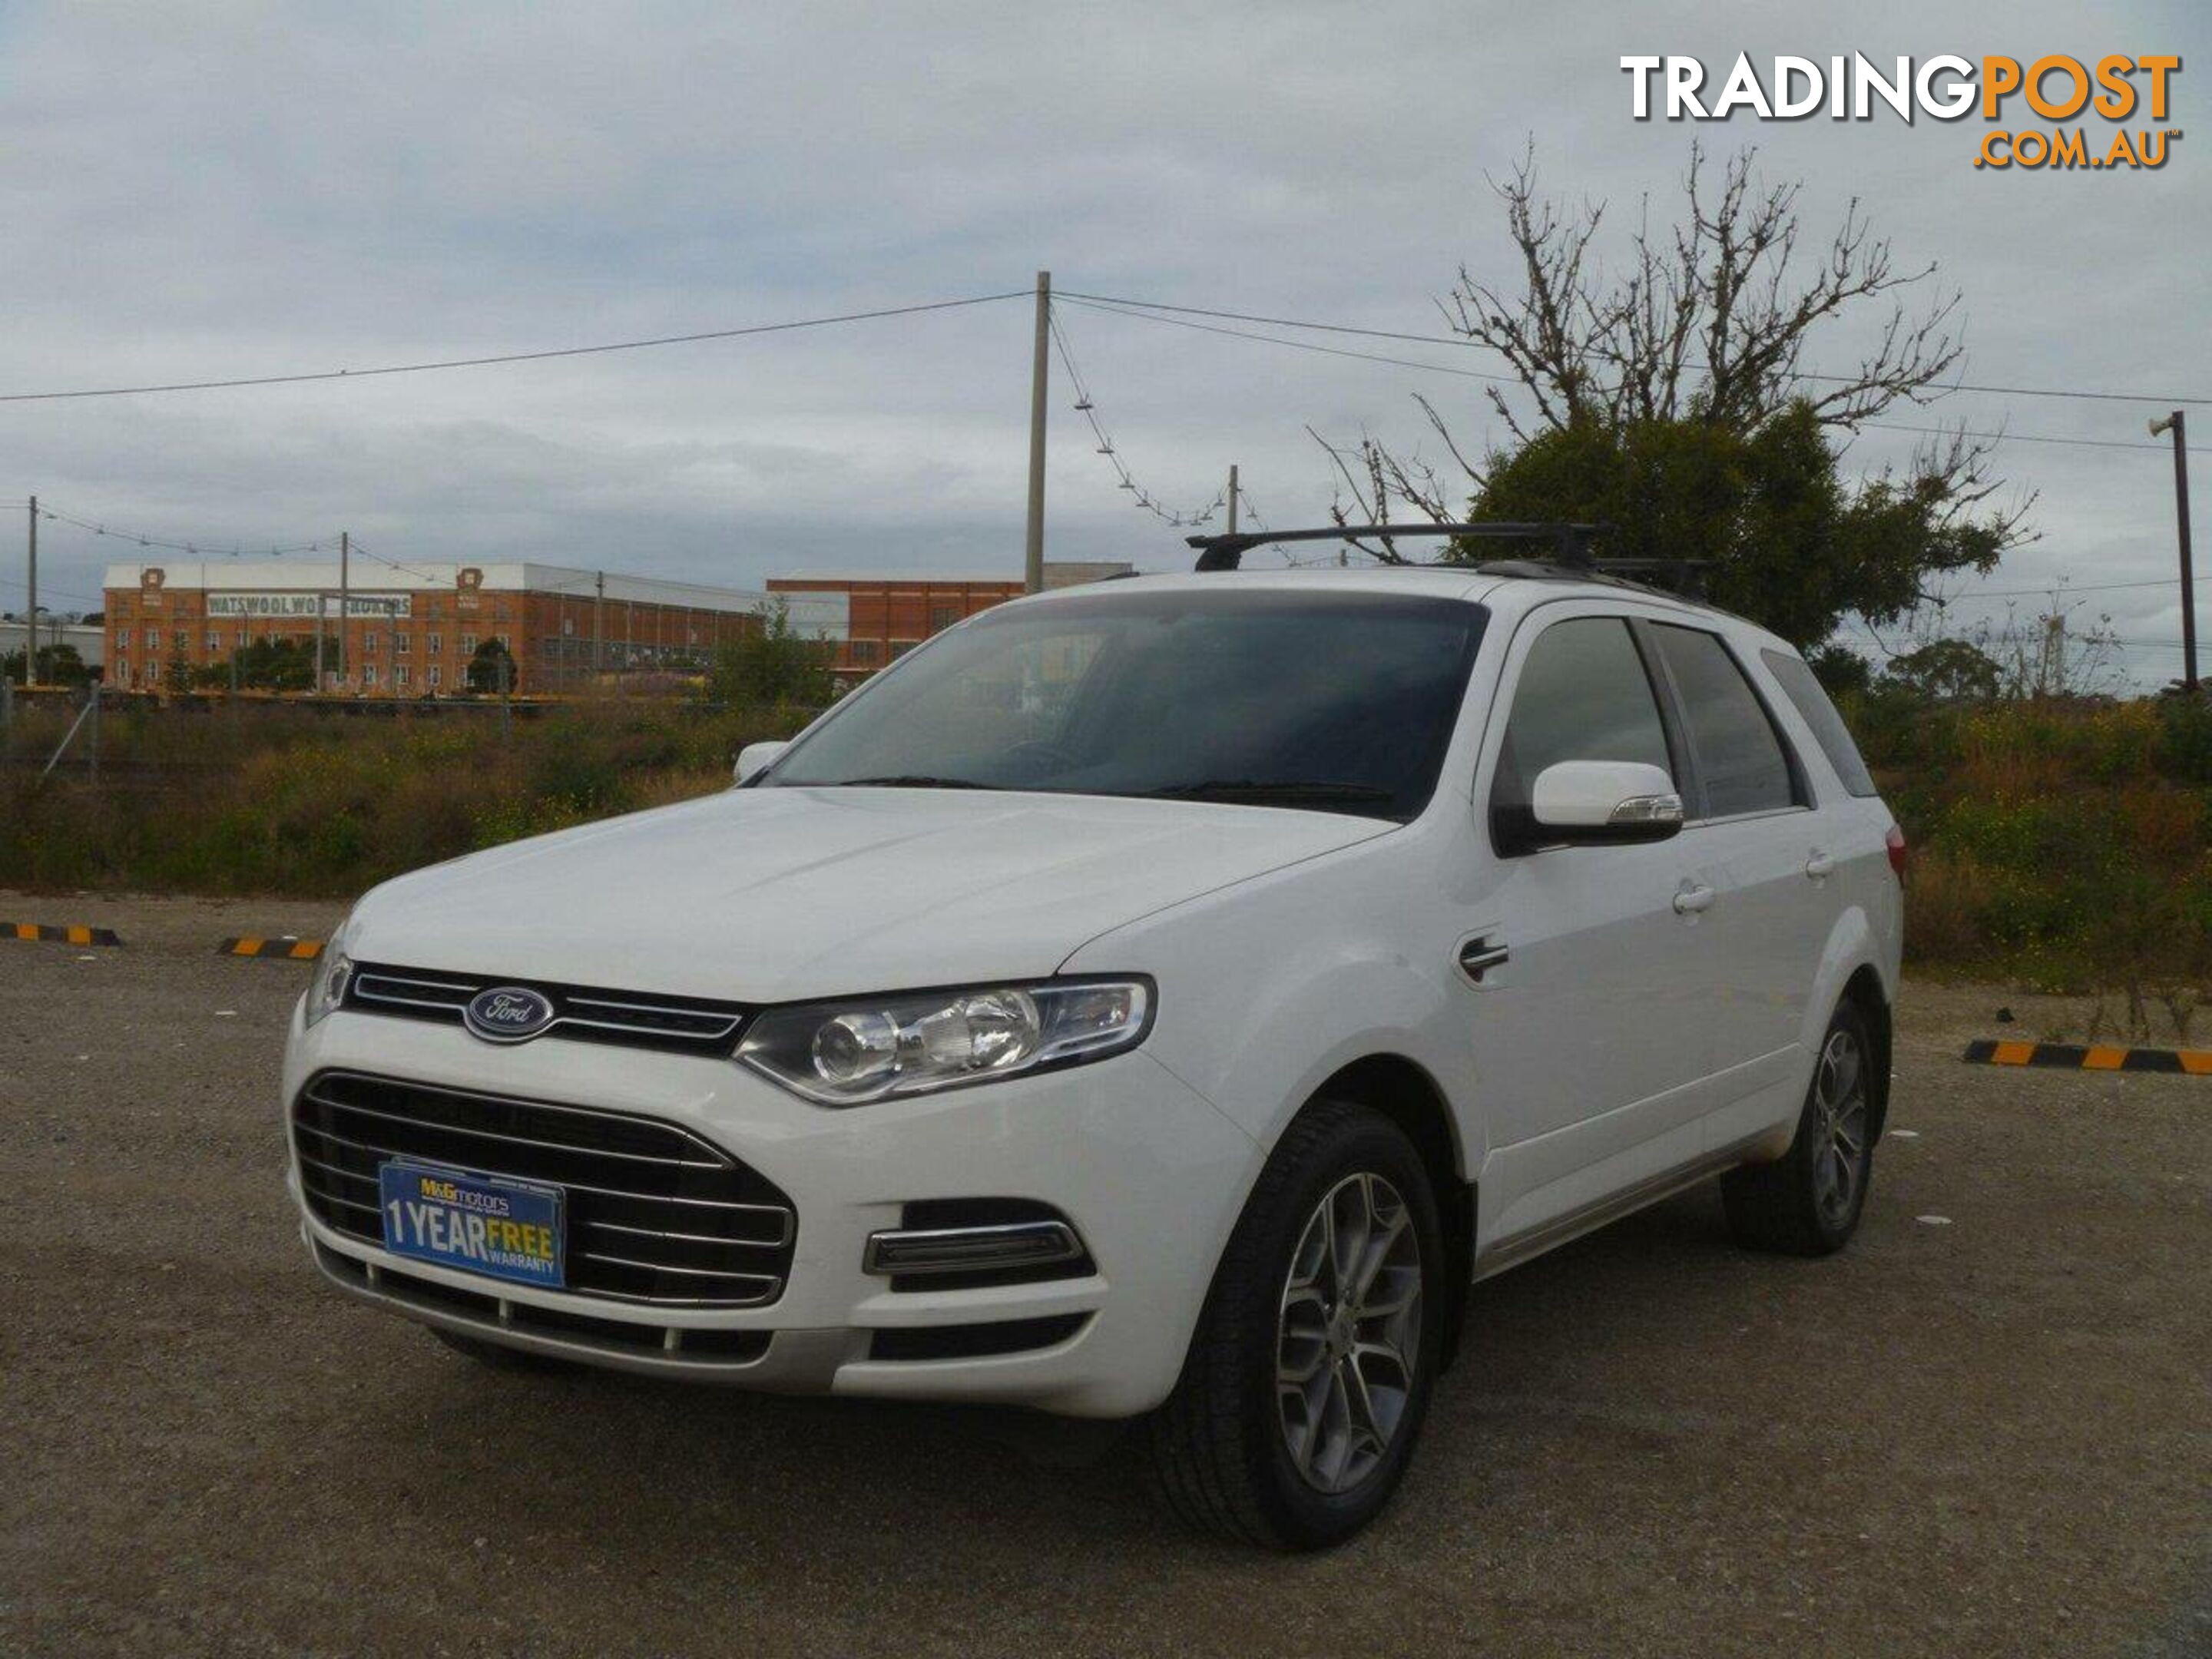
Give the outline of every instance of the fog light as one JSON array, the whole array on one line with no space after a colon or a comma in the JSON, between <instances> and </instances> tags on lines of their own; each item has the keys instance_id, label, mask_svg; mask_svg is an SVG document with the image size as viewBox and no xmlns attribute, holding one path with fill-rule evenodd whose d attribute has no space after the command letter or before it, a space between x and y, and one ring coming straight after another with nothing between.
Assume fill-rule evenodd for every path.
<instances>
[{"instance_id":1,"label":"fog light","mask_svg":"<svg viewBox=\"0 0 2212 1659\"><path fill-rule=\"evenodd\" d=\"M864 1254L864 1271L871 1274L981 1273L1076 1261L1085 1253L1072 1228L1063 1221L1041 1221L975 1227L886 1231L871 1235Z\"/></svg>"}]
</instances>

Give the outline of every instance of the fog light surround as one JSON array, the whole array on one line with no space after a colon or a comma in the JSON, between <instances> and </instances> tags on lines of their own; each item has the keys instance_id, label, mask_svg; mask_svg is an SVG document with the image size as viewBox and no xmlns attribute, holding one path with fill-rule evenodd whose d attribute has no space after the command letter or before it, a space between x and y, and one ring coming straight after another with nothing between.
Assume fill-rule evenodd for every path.
<instances>
[{"instance_id":1,"label":"fog light surround","mask_svg":"<svg viewBox=\"0 0 2212 1659\"><path fill-rule=\"evenodd\" d=\"M869 1236L864 1253L863 1271L872 1275L980 1273L1080 1261L1086 1252L1070 1225L1064 1221L1047 1220L968 1227L880 1231Z\"/></svg>"}]
</instances>

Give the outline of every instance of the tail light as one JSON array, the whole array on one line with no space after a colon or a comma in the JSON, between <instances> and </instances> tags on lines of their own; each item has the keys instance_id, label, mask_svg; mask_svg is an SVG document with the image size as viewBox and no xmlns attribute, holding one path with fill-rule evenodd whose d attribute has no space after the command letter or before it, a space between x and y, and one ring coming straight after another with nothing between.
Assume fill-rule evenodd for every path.
<instances>
[{"instance_id":1,"label":"tail light","mask_svg":"<svg viewBox=\"0 0 2212 1659\"><path fill-rule=\"evenodd\" d=\"M1902 829L1893 823L1886 833L1885 842L1889 865L1901 882L1905 878L1909 862L1909 849Z\"/></svg>"}]
</instances>

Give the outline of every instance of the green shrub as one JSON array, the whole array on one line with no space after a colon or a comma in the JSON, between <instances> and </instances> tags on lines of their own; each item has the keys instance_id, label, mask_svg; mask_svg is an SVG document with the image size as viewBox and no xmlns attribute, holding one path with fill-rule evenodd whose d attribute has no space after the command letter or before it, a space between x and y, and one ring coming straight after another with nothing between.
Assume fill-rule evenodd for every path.
<instances>
[{"instance_id":1,"label":"green shrub","mask_svg":"<svg viewBox=\"0 0 2212 1659\"><path fill-rule=\"evenodd\" d=\"M736 751L747 742L793 734L815 711L790 708L708 708L683 704L607 702L501 717L495 704L396 716L331 715L292 704L112 708L103 721L101 787L72 767L40 784L35 768L0 769L0 884L218 893L260 892L345 897L405 870L648 804L663 804L728 787ZM23 709L10 736L10 756L47 755L66 728L52 709Z\"/></svg>"}]
</instances>

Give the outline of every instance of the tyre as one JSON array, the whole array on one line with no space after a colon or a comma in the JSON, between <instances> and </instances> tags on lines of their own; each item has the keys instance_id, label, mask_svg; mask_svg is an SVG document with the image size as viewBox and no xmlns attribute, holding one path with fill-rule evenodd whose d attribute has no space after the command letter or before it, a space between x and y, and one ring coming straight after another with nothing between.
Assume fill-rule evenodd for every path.
<instances>
[{"instance_id":1,"label":"tyre","mask_svg":"<svg viewBox=\"0 0 2212 1659\"><path fill-rule=\"evenodd\" d=\"M1865 1018L1855 1004L1846 1001L1838 1006L1824 1038L1795 1138L1786 1156L1772 1164L1740 1167L1722 1178L1724 1206L1732 1236L1746 1248L1810 1256L1830 1255L1847 1243L1859 1225L1872 1176L1871 1044Z\"/></svg>"},{"instance_id":2,"label":"tyre","mask_svg":"<svg viewBox=\"0 0 2212 1659\"><path fill-rule=\"evenodd\" d=\"M545 1374L572 1371L577 1368L565 1360L481 1340L434 1326L428 1328L432 1335L448 1349L488 1369L509 1372Z\"/></svg>"},{"instance_id":3,"label":"tyre","mask_svg":"<svg viewBox=\"0 0 2212 1659\"><path fill-rule=\"evenodd\" d=\"M1148 1425L1155 1479L1170 1508L1199 1528L1283 1549L1313 1549L1343 1541L1381 1511L1399 1484L1418 1438L1440 1360L1449 1284L1436 1199L1423 1161L1406 1135L1381 1114L1349 1102L1322 1101L1306 1109L1271 1155L1218 1267L1177 1387Z\"/></svg>"}]
</instances>

